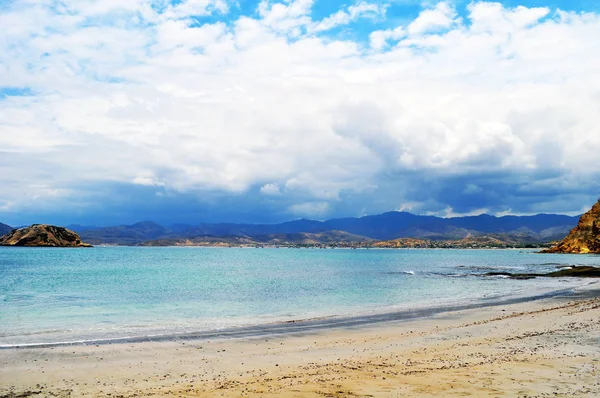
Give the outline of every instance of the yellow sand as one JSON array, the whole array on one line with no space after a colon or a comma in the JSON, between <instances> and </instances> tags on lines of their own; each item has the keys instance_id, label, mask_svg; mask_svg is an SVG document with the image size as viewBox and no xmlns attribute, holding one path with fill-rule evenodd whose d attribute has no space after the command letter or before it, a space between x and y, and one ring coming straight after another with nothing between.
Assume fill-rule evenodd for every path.
<instances>
[{"instance_id":1,"label":"yellow sand","mask_svg":"<svg viewBox=\"0 0 600 398\"><path fill-rule=\"evenodd\" d=\"M449 313L430 318L405 322L392 322L355 328L332 329L294 335L214 341L122 344L0 351L0 396L109 396L113 397L156 396L332 397L377 396L385 397L404 396L565 396L600 396L600 298L583 299L552 299L536 302Z\"/></svg>"}]
</instances>

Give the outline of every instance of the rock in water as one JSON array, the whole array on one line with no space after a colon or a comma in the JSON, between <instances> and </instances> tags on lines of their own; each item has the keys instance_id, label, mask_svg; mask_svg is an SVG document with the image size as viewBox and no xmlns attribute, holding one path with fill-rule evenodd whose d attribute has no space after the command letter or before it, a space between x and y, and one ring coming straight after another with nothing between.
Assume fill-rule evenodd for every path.
<instances>
[{"instance_id":1,"label":"rock in water","mask_svg":"<svg viewBox=\"0 0 600 398\"><path fill-rule=\"evenodd\" d=\"M600 254L600 200L594 204L591 210L582 215L577 225L563 241L556 246L543 252L548 253L593 253Z\"/></svg>"},{"instance_id":2,"label":"rock in water","mask_svg":"<svg viewBox=\"0 0 600 398\"><path fill-rule=\"evenodd\" d=\"M91 245L82 242L80 236L76 233L63 227L41 224L35 224L29 227L14 230L5 235L0 238L0 246L16 246L39 247L91 247Z\"/></svg>"}]
</instances>

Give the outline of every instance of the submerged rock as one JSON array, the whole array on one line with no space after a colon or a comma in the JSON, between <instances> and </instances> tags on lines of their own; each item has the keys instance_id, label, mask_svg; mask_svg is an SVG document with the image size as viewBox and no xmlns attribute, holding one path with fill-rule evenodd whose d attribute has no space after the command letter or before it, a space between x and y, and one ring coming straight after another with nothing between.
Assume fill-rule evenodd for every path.
<instances>
[{"instance_id":1,"label":"submerged rock","mask_svg":"<svg viewBox=\"0 0 600 398\"><path fill-rule=\"evenodd\" d=\"M0 238L0 246L16 246L39 247L91 247L91 245L82 242L80 236L76 233L65 228L51 225L39 224L35 224L29 227L14 230L5 235Z\"/></svg>"},{"instance_id":2,"label":"submerged rock","mask_svg":"<svg viewBox=\"0 0 600 398\"><path fill-rule=\"evenodd\" d=\"M600 267L586 266L575 266L570 268L566 268L559 270L546 275L546 276L553 277L600 277Z\"/></svg>"},{"instance_id":3,"label":"submerged rock","mask_svg":"<svg viewBox=\"0 0 600 398\"><path fill-rule=\"evenodd\" d=\"M545 253L573 253L580 254L591 253L600 254L600 199L589 211L582 215L577 225L564 240L557 245L541 252Z\"/></svg>"}]
</instances>

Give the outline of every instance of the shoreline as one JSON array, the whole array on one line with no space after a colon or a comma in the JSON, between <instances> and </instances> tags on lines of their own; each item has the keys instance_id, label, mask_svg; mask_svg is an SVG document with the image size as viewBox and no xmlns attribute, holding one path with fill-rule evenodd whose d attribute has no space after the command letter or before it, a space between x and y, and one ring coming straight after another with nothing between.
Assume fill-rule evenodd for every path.
<instances>
[{"instance_id":1,"label":"shoreline","mask_svg":"<svg viewBox=\"0 0 600 398\"><path fill-rule=\"evenodd\" d=\"M537 254L574 254L572 253L550 253L542 251L536 251L547 248L548 246L523 247L519 246L509 247L439 247L389 247L367 246L348 246L336 244L331 244L266 245L237 245L233 244L219 245L150 245L102 244L95 244L88 246L28 246L0 245L0 248L29 249L62 249L115 248L139 248L150 249L173 248L200 248L223 249L311 249L344 250L479 250L483 251L490 250L518 250L535 252ZM584 255L599 256L596 253L578 253L578 255Z\"/></svg>"},{"instance_id":2,"label":"shoreline","mask_svg":"<svg viewBox=\"0 0 600 398\"><path fill-rule=\"evenodd\" d=\"M570 296L559 295L539 300L439 313L426 318L399 320L275 335L209 340L170 341L0 350L0 397L33 396L99 396L103 397L180 396L208 397L213 396L287 397L404 396L525 396L597 396L600 391L600 344L596 338L600 333L600 288L597 283L577 290Z\"/></svg>"},{"instance_id":3,"label":"shoreline","mask_svg":"<svg viewBox=\"0 0 600 398\"><path fill-rule=\"evenodd\" d=\"M289 319L265 323L188 332L106 338L53 342L0 344L0 351L11 350L81 346L118 345L122 344L197 341L255 338L291 335L301 333L307 333L354 327L368 326L393 322L407 322L413 320L425 319L453 312L479 309L540 301L558 297L570 297L574 298L583 291L593 292L590 297L600 297L600 281L586 281L587 284L578 286L544 292L529 296L503 296L502 298L478 299L474 302L469 302L435 306L428 306L390 311L376 312L353 315L331 315L319 316L306 319Z\"/></svg>"}]
</instances>

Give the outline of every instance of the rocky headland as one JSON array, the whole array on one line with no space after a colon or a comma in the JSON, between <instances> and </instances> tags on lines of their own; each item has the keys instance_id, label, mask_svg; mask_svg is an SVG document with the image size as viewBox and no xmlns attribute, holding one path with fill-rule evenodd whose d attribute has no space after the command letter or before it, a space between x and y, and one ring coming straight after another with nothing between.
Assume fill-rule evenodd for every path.
<instances>
[{"instance_id":1,"label":"rocky headland","mask_svg":"<svg viewBox=\"0 0 600 398\"><path fill-rule=\"evenodd\" d=\"M0 246L15 246L38 247L91 247L91 245L83 242L78 234L65 228L51 225L41 224L34 224L33 226L13 230L5 235L0 237Z\"/></svg>"},{"instance_id":2,"label":"rocky headland","mask_svg":"<svg viewBox=\"0 0 600 398\"><path fill-rule=\"evenodd\" d=\"M581 216L577 225L558 245L544 251L544 253L567 253L584 254L589 253L600 254L600 200L593 205L590 210Z\"/></svg>"}]
</instances>

